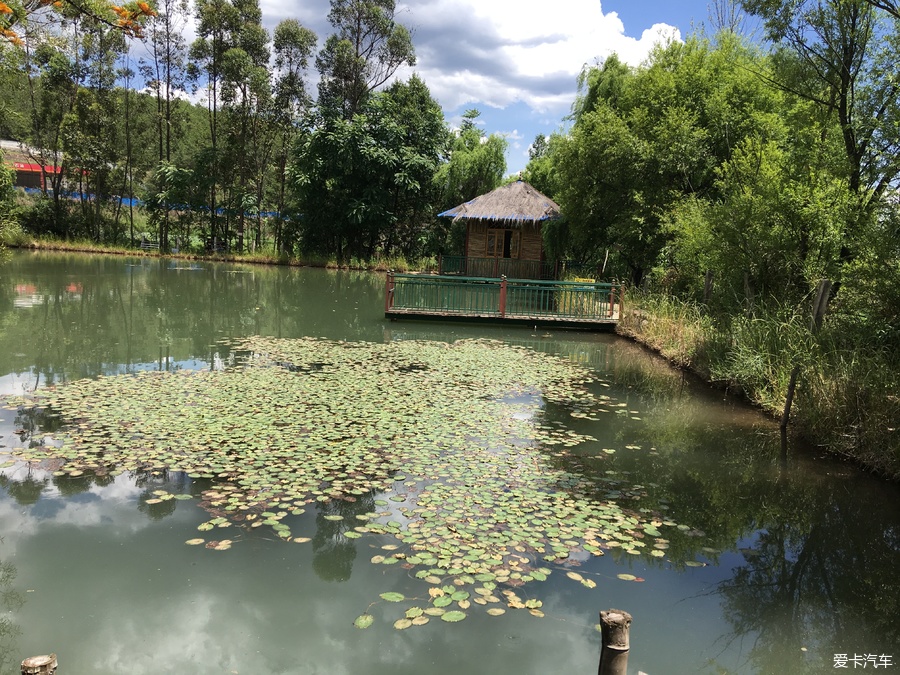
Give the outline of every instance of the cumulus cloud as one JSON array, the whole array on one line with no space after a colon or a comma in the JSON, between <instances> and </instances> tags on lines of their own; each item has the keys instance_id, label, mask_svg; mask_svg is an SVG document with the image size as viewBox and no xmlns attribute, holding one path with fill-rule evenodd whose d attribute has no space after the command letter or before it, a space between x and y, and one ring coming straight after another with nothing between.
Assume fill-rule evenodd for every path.
<instances>
[{"instance_id":1,"label":"cumulus cloud","mask_svg":"<svg viewBox=\"0 0 900 675\"><path fill-rule=\"evenodd\" d=\"M446 111L470 104L503 108L515 102L523 102L534 110L554 116L568 109L574 95L576 78L582 67L615 52L626 62L636 65L643 61L656 41L681 38L678 28L659 23L643 31L639 37L630 37L616 12L603 13L599 0L558 0L549 12L545 3L526 3L509 0L409 0L397 4L397 19L412 30L417 56L417 65L400 73L403 78L417 71ZM319 35L320 46L332 29L326 20L330 5L328 0L312 0L299 5L291 0L262 0L263 19L270 30L283 18L296 18Z\"/></svg>"},{"instance_id":2,"label":"cumulus cloud","mask_svg":"<svg viewBox=\"0 0 900 675\"><path fill-rule=\"evenodd\" d=\"M500 109L520 100L536 111L557 111L568 107L573 97L576 76L584 66L615 52L626 62L636 65L645 59L652 46L660 40L680 39L679 30L665 24L654 24L637 38L626 35L625 28L616 13L603 14L600 3L595 0L561 0L549 12L544 4L497 0L487 3L476 0L411 0L406 6L409 24L413 30L419 61L416 69L445 108L453 109L469 103L480 103Z\"/></svg>"}]
</instances>

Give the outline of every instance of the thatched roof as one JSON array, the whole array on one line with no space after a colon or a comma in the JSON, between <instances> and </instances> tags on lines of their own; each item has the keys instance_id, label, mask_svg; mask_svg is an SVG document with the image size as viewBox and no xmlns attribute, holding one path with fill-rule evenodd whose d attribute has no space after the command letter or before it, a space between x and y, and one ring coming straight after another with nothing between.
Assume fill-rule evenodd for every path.
<instances>
[{"instance_id":1,"label":"thatched roof","mask_svg":"<svg viewBox=\"0 0 900 675\"><path fill-rule=\"evenodd\" d=\"M455 219L466 219L489 220L522 224L526 222L535 222L559 218L561 207L526 182L520 180L500 187L486 194L439 214L439 217L451 217Z\"/></svg>"}]
</instances>

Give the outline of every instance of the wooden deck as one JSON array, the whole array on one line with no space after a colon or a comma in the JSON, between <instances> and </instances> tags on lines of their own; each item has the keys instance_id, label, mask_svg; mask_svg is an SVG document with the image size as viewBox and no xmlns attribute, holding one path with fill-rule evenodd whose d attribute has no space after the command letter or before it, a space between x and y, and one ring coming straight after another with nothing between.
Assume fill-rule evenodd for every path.
<instances>
[{"instance_id":1,"label":"wooden deck","mask_svg":"<svg viewBox=\"0 0 900 675\"><path fill-rule=\"evenodd\" d=\"M388 273L385 296L385 317L390 318L427 319L431 318L543 324L551 323L593 329L607 329L615 326L620 316L623 286L619 284L584 282L541 281L529 279L517 279L397 274Z\"/></svg>"}]
</instances>

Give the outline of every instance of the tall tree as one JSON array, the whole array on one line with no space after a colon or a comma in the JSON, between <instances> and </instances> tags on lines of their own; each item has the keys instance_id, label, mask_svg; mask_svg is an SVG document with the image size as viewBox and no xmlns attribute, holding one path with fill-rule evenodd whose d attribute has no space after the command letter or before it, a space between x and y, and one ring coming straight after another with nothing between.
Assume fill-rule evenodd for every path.
<instances>
[{"instance_id":1,"label":"tall tree","mask_svg":"<svg viewBox=\"0 0 900 675\"><path fill-rule=\"evenodd\" d=\"M271 97L269 36L261 24L262 16L258 0L234 0L234 6L238 14L237 28L232 35L233 46L224 53L222 64L222 102L228 112L226 141L223 151L229 170L230 181L225 185L228 211L236 220L238 250L242 250L247 229L247 216L253 214L257 226L253 244L254 248L260 244L262 200L268 164L274 138L270 131Z\"/></svg>"},{"instance_id":2,"label":"tall tree","mask_svg":"<svg viewBox=\"0 0 900 675\"><path fill-rule=\"evenodd\" d=\"M319 88L319 105L324 109L334 111L349 120L359 109L369 94L386 83L402 65L415 65L416 59L411 37L407 28L395 20L396 8L394 0L331 0L331 9L328 18L336 32L328 38L316 61L321 77Z\"/></svg>"},{"instance_id":3,"label":"tall tree","mask_svg":"<svg viewBox=\"0 0 900 675\"><path fill-rule=\"evenodd\" d=\"M187 87L186 55L187 49L183 32L186 25L189 10L187 0L160 0L157 8L158 14L148 22L146 32L149 56L140 60L140 71L156 101L156 118L158 161L172 162L172 135L176 130L173 103L179 93Z\"/></svg>"},{"instance_id":4,"label":"tall tree","mask_svg":"<svg viewBox=\"0 0 900 675\"><path fill-rule=\"evenodd\" d=\"M352 256L371 258L378 252L393 253L396 247L405 252L414 252L422 246L423 222L430 219L433 203L432 178L446 150L447 135L441 110L419 78L414 77L407 83L399 83L370 97L359 111L349 120L316 112L299 137L291 172L297 211L301 213L302 240L306 250L343 259Z\"/></svg>"},{"instance_id":5,"label":"tall tree","mask_svg":"<svg viewBox=\"0 0 900 675\"><path fill-rule=\"evenodd\" d=\"M200 0L196 3L197 29L198 37L191 46L188 73L194 81L205 87L208 113L209 147L198 160L203 166L205 174L210 177L208 201L210 222L209 235L211 239L227 238L227 227L220 228L217 216L218 198L222 168L221 148L222 142L219 120L225 52L234 46L232 37L239 29L239 11L227 0Z\"/></svg>"},{"instance_id":6,"label":"tall tree","mask_svg":"<svg viewBox=\"0 0 900 675\"><path fill-rule=\"evenodd\" d=\"M67 202L62 193L63 180L67 173L67 163L63 153L62 128L65 117L74 107L81 80L81 67L78 48L81 33L79 21L75 20L62 26L57 35L51 35L24 45L24 69L28 79L28 93L30 105L30 124L25 138L42 170L42 185L44 197L51 200L49 214L44 231L63 237L70 236ZM57 168L48 172L47 167Z\"/></svg>"},{"instance_id":7,"label":"tall tree","mask_svg":"<svg viewBox=\"0 0 900 675\"><path fill-rule=\"evenodd\" d=\"M305 76L317 39L314 32L304 27L296 19L288 19L279 23L275 30L273 40L274 59L273 124L277 135L274 166L277 188L275 200L275 251L287 253L290 247L285 237L284 225L287 206L287 169L289 155L297 133L300 120L311 104L311 98L306 90Z\"/></svg>"},{"instance_id":8,"label":"tall tree","mask_svg":"<svg viewBox=\"0 0 900 675\"><path fill-rule=\"evenodd\" d=\"M155 99L156 161L158 167L172 162L172 143L181 139L180 126L176 117L177 107L174 103L179 92L187 88L187 46L183 33L189 14L188 0L159 0L157 10L157 15L148 22L146 33L149 56L140 61L140 71ZM160 246L165 250L169 248L171 205L166 202L157 203L153 201L157 208L151 209L151 220L158 225ZM154 194L165 193L163 185L154 185L151 189ZM164 175L154 171L153 176Z\"/></svg>"},{"instance_id":9,"label":"tall tree","mask_svg":"<svg viewBox=\"0 0 900 675\"><path fill-rule=\"evenodd\" d=\"M118 137L120 112L115 87L117 77L116 66L119 55L123 54L126 47L124 34L100 21L89 18L83 20L84 27L79 40L78 81L80 85L76 95L73 108L63 116L61 131L63 148L69 167L74 170L73 180L78 186L82 219L87 229L82 234L99 241L113 232L104 232L103 208L113 189L112 176L113 168L119 163L122 145Z\"/></svg>"}]
</instances>

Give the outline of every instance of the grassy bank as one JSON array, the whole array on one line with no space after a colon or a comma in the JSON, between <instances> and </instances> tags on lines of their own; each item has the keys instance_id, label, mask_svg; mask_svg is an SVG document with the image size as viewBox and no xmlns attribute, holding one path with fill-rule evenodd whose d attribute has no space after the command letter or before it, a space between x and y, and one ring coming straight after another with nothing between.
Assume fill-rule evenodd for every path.
<instances>
[{"instance_id":1,"label":"grassy bank","mask_svg":"<svg viewBox=\"0 0 900 675\"><path fill-rule=\"evenodd\" d=\"M199 260L302 267L316 267L332 269L350 269L354 270L407 272L412 270L433 269L436 265L436 260L428 258L408 262L404 257L389 257L372 260L362 260L355 258L342 262L336 259L318 256L293 257L262 251L251 253L206 253L190 251L162 254L155 250L145 250L124 246L101 244L88 240L63 240L48 238L35 238L19 233L8 235L2 243L11 248L53 251L65 251L117 255L156 257L162 255L172 258L191 260Z\"/></svg>"},{"instance_id":2,"label":"grassy bank","mask_svg":"<svg viewBox=\"0 0 900 675\"><path fill-rule=\"evenodd\" d=\"M814 335L809 329L809 316L784 310L764 316L712 316L702 307L663 296L633 292L626 297L626 310L618 330L655 350L679 366L690 369L710 381L742 392L748 399L772 415L781 416L792 369L798 364L801 373L790 420L795 431L806 439L894 479L900 479L900 356L894 350L861 341L839 316L827 317L823 329Z\"/></svg>"}]
</instances>

